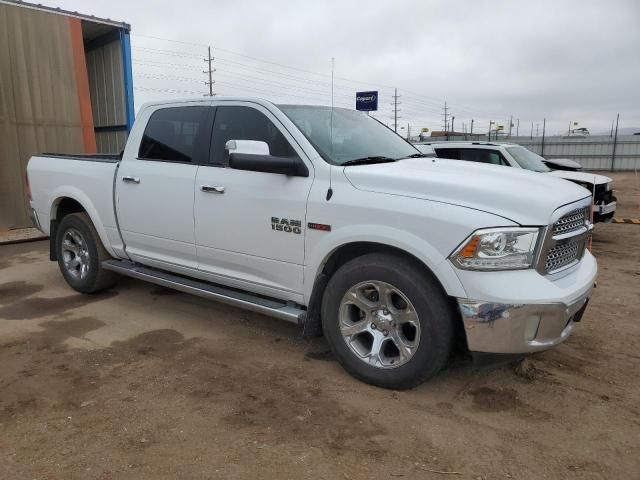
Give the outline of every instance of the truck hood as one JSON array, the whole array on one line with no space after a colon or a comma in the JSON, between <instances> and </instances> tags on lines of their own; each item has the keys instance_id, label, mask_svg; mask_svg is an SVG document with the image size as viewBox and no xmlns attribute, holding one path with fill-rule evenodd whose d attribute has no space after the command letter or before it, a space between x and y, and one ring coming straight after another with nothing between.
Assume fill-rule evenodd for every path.
<instances>
[{"instance_id":1,"label":"truck hood","mask_svg":"<svg viewBox=\"0 0 640 480\"><path fill-rule=\"evenodd\" d=\"M612 179L606 176L597 174L581 172L555 170L547 173L551 175L575 182L579 182L583 183L594 184L599 185L608 183L612 181Z\"/></svg>"},{"instance_id":2,"label":"truck hood","mask_svg":"<svg viewBox=\"0 0 640 480\"><path fill-rule=\"evenodd\" d=\"M549 224L552 214L557 208L590 196L586 189L553 176L514 168L435 158L415 158L389 163L344 167L344 174L353 186L360 190L422 199L457 205L497 215L522 225L537 226Z\"/></svg>"}]
</instances>

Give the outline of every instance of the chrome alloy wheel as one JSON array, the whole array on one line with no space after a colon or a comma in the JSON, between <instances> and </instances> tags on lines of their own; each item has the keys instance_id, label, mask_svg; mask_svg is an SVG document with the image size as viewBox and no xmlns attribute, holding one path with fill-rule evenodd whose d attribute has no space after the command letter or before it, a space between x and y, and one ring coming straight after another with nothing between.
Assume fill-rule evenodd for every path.
<instances>
[{"instance_id":1,"label":"chrome alloy wheel","mask_svg":"<svg viewBox=\"0 0 640 480\"><path fill-rule=\"evenodd\" d=\"M73 228L69 228L64 233L61 246L63 261L66 270L73 278L83 280L88 273L90 262L90 258L87 244L82 235L79 231Z\"/></svg>"},{"instance_id":2,"label":"chrome alloy wheel","mask_svg":"<svg viewBox=\"0 0 640 480\"><path fill-rule=\"evenodd\" d=\"M399 367L409 361L417 350L420 339L420 324L416 310L407 297L397 288L387 283L379 281L366 281L358 284L349 289L341 300L339 314L340 329L344 340L353 353L364 362L374 367L387 369Z\"/></svg>"}]
</instances>

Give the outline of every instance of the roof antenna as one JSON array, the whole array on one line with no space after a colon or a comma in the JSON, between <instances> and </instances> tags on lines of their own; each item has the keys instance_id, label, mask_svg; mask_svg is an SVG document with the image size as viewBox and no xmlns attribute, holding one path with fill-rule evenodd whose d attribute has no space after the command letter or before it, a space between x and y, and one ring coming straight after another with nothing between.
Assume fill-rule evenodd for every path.
<instances>
[{"instance_id":1,"label":"roof antenna","mask_svg":"<svg viewBox=\"0 0 640 480\"><path fill-rule=\"evenodd\" d=\"M334 99L334 70L335 60L333 56L331 59L331 101L330 124L330 150L333 157L333 121ZM328 201L330 200L333 194L332 185L332 173L333 167L330 163L330 169L329 188L327 192L326 199Z\"/></svg>"}]
</instances>

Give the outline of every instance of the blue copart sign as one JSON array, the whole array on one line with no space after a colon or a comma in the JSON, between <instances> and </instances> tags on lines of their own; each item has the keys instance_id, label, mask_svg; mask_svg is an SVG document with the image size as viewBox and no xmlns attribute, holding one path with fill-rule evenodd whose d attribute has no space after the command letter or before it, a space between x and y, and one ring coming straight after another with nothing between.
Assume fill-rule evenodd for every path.
<instances>
[{"instance_id":1,"label":"blue copart sign","mask_svg":"<svg viewBox=\"0 0 640 480\"><path fill-rule=\"evenodd\" d=\"M378 91L367 91L365 92L356 92L356 110L363 111L377 111L378 107Z\"/></svg>"}]
</instances>

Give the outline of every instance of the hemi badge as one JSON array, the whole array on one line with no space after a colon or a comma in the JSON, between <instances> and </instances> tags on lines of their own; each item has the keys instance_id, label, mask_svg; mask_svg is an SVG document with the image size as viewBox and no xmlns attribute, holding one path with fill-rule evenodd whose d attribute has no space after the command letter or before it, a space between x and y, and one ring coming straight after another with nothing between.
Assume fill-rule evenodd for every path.
<instances>
[{"instance_id":1,"label":"hemi badge","mask_svg":"<svg viewBox=\"0 0 640 480\"><path fill-rule=\"evenodd\" d=\"M319 230L324 231L331 231L331 225L315 223L308 222L308 228L311 229Z\"/></svg>"}]
</instances>

